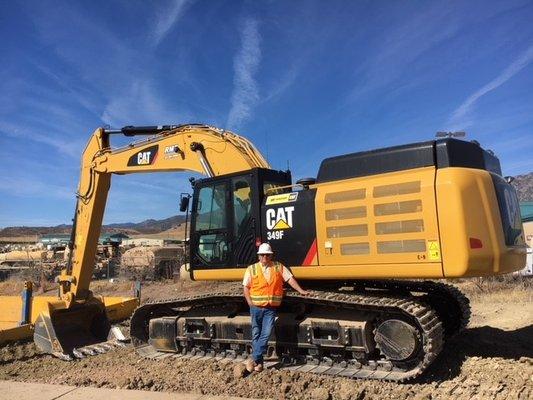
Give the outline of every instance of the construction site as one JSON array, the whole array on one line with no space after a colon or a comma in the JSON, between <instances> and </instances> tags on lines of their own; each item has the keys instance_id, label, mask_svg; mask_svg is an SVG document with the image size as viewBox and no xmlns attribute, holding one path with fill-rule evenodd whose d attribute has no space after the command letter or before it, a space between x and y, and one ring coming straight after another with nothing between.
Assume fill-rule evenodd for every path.
<instances>
[{"instance_id":1,"label":"construction site","mask_svg":"<svg viewBox=\"0 0 533 400\"><path fill-rule=\"evenodd\" d=\"M96 128L83 154L75 217L69 233L4 238L0 260L4 281L0 283L0 380L120 389L284 399L478 398L527 399L533 395L531 240L530 202L521 203L511 177L502 176L499 158L476 142L447 137L434 140L325 158L315 177L292 181L291 171L275 171L247 138L209 125ZM207 178L191 180L193 195L181 195L180 210L185 215L168 230L152 234L112 232L102 222L112 175L185 170L204 174ZM264 348L255 362L258 335L249 314L264 309L276 311ZM111 146L112 135L149 136L119 149ZM274 277L266 279L258 271L273 265ZM242 282L245 271L250 274L251 285ZM285 264L291 273L281 280ZM293 288L283 288L283 279Z\"/></svg>"},{"instance_id":2,"label":"construction site","mask_svg":"<svg viewBox=\"0 0 533 400\"><path fill-rule=\"evenodd\" d=\"M0 71L0 400L38 399L43 400L222 400L533 399L533 40L533 0L370 1L186 0L130 1L28 0L0 2L2 61Z\"/></svg>"}]
</instances>

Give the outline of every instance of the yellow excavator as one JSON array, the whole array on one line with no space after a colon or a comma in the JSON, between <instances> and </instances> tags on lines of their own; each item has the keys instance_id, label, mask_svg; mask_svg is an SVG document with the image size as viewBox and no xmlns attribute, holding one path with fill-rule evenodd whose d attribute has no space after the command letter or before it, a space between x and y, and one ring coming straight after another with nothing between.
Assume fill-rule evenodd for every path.
<instances>
[{"instance_id":1,"label":"yellow excavator","mask_svg":"<svg viewBox=\"0 0 533 400\"><path fill-rule=\"evenodd\" d=\"M49 302L35 322L34 340L42 350L67 358L82 357L98 350L98 344L109 339L110 319L105 302L89 291L96 248L112 174L175 171L196 171L208 177L194 180L191 213L189 275L194 280L240 281L247 265L256 261L256 246L265 241L272 243L277 259L289 267L311 294L304 296L288 291L280 310L267 353L276 355L281 368L349 377L403 381L420 375L436 358L447 341L467 325L470 313L468 299L455 287L434 280L497 275L522 269L526 252L516 193L506 178L502 177L499 159L476 143L453 139L443 139L333 157L322 161L316 178L306 178L293 183L290 172L273 170L251 142L233 133L207 125L180 125L176 126L126 127L119 130L96 129L84 151L73 235L72 261L60 277L60 298ZM215 293L198 294L145 304L137 308L130 319L131 340L138 353L147 357L246 358L251 348L251 325L239 283ZM130 136L149 136L125 147L112 150L109 137L119 134ZM183 198L181 211L189 209L188 198Z\"/></svg>"}]
</instances>

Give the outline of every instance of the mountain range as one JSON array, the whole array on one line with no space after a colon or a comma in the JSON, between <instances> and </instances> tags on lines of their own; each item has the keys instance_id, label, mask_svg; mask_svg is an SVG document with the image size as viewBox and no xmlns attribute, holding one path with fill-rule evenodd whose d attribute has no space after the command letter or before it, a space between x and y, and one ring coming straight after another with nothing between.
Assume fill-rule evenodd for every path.
<instances>
[{"instance_id":1,"label":"mountain range","mask_svg":"<svg viewBox=\"0 0 533 400\"><path fill-rule=\"evenodd\" d=\"M161 220L150 219L137 223L128 222L126 223L118 223L105 225L101 228L103 233L124 233L129 235L158 233L178 227L185 222L185 215L177 215ZM52 234L70 234L73 225L62 224L52 227L7 227L0 230L0 237L9 237Z\"/></svg>"}]
</instances>

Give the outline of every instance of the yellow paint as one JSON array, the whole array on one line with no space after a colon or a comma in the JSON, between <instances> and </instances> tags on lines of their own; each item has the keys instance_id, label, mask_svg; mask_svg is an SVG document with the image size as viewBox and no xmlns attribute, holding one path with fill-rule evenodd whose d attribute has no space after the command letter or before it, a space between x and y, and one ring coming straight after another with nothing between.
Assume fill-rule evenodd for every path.
<instances>
[{"instance_id":1,"label":"yellow paint","mask_svg":"<svg viewBox=\"0 0 533 400\"><path fill-rule=\"evenodd\" d=\"M351 265L359 271L372 264L371 271L349 273L350 276L383 275L378 271L383 264L406 264L406 270L394 273L391 278L407 275L413 278L427 274L419 268L412 268L418 263L425 265L429 262L440 263L440 259L429 259L427 248L416 252L401 252L387 253L380 251L380 247L386 247L388 242L421 240L425 243L429 240L438 240L439 236L434 186L435 174L434 166L324 183L316 186L315 208L319 264L324 266ZM423 231L377 234L376 225L384 223L401 223L410 220L423 220ZM377 212L383 204L393 204L412 201L420 202L421 207L417 207L414 212L381 215ZM367 210L361 216L347 219L327 220L326 215L328 210L342 209L348 207L363 207ZM351 225L366 225L367 234L339 237L327 237L328 228L344 227ZM341 247L346 245L368 243L368 254L341 254ZM343 196L336 193L355 193L343 201ZM412 193L394 194L395 189L406 191ZM442 267L438 265L436 269L440 268L441 272L438 277L442 277ZM332 203L331 198L339 199ZM330 242L330 246L326 246L326 242Z\"/></svg>"},{"instance_id":2,"label":"yellow paint","mask_svg":"<svg viewBox=\"0 0 533 400\"><path fill-rule=\"evenodd\" d=\"M526 246L506 247L496 194L490 173L483 170L463 168L445 168L438 170L436 182L437 203L439 207L439 213L441 248L444 273L447 278L462 277L487 276L512 272L524 268ZM478 239L482 242L483 248L470 249L470 238Z\"/></svg>"},{"instance_id":3,"label":"yellow paint","mask_svg":"<svg viewBox=\"0 0 533 400\"><path fill-rule=\"evenodd\" d=\"M419 270L417 277L427 279L435 279L442 278L442 271L440 263L426 262L427 263L403 264L405 263L383 264L378 268L374 265L368 264L356 265L314 266L290 266L290 269L297 279L306 280L326 280L349 279L384 279L392 277L401 278L412 278L413 271ZM229 269L197 270L194 271L194 280L232 280L237 281L242 279L246 268L227 268Z\"/></svg>"},{"instance_id":4,"label":"yellow paint","mask_svg":"<svg viewBox=\"0 0 533 400\"><path fill-rule=\"evenodd\" d=\"M21 326L15 325L5 325L0 322L0 344L7 342L15 341L24 339L32 337L33 333L33 324L26 324Z\"/></svg>"},{"instance_id":5,"label":"yellow paint","mask_svg":"<svg viewBox=\"0 0 533 400\"><path fill-rule=\"evenodd\" d=\"M66 282L67 277L63 275L60 281L61 296L69 308L72 302L82 302L90 297L89 285L92 279L95 255L112 175L145 172L191 171L207 174L198 153L191 149L191 144L200 144L203 149L203 157L208 161L215 176L242 171L248 171L255 167L270 168L269 164L251 142L245 138L230 132L206 126L193 125L181 127L119 149L112 149L108 133L100 128L94 131L83 153L79 186L79 199L76 212L77 217L75 249L73 253L73 265L70 282ZM128 161L144 150L156 146L158 147L158 154L149 165L128 165ZM176 157L165 157L165 149L177 147L182 151L175 153Z\"/></svg>"}]
</instances>

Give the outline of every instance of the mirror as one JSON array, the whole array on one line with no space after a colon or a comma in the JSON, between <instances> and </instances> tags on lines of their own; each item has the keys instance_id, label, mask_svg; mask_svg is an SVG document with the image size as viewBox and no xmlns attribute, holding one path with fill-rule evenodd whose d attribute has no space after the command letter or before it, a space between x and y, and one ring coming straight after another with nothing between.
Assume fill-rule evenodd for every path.
<instances>
[{"instance_id":1,"label":"mirror","mask_svg":"<svg viewBox=\"0 0 533 400\"><path fill-rule=\"evenodd\" d=\"M180 212L184 212L187 211L189 204L189 198L191 197L187 196L189 195L183 196L183 194L180 200L180 208L179 206Z\"/></svg>"}]
</instances>

